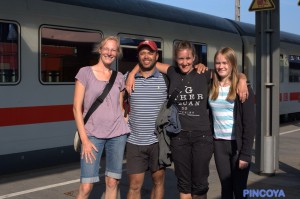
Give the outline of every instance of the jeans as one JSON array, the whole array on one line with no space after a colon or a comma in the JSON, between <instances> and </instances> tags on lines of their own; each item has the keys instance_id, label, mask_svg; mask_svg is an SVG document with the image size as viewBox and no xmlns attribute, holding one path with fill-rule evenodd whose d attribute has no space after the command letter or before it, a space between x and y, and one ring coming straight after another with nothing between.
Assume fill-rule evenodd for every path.
<instances>
[{"instance_id":1,"label":"jeans","mask_svg":"<svg viewBox=\"0 0 300 199\"><path fill-rule=\"evenodd\" d=\"M243 198L243 190L247 188L247 183L250 167L250 163L247 168L243 169L239 169L239 154L237 149L237 145L235 140L214 140L214 156L217 169L222 189L222 199L239 199Z\"/></svg>"},{"instance_id":2,"label":"jeans","mask_svg":"<svg viewBox=\"0 0 300 199\"><path fill-rule=\"evenodd\" d=\"M95 146L98 150L98 152L94 151L93 152L96 158L92 163L86 162L85 158L81 158L81 174L80 183L94 183L100 181L99 175L100 163L101 158L104 147L105 147L106 157L106 168L105 175L117 179L121 179L122 173L122 168L124 152L125 147L128 135L123 135L116 137L112 138L102 139L94 137L89 137L90 140Z\"/></svg>"},{"instance_id":3,"label":"jeans","mask_svg":"<svg viewBox=\"0 0 300 199\"><path fill-rule=\"evenodd\" d=\"M175 136L171 136L171 148L172 158L174 163L175 169L175 174L177 177L178 181L177 185L179 192L187 194L190 193L193 195L203 195L207 193L208 189L209 164L213 153L213 138L210 131L182 131Z\"/></svg>"}]
</instances>

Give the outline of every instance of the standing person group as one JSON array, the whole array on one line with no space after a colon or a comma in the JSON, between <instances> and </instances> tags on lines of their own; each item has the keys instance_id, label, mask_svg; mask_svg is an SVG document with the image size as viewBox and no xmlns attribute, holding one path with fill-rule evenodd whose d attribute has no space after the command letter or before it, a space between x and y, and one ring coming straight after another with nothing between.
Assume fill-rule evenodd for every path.
<instances>
[{"instance_id":1,"label":"standing person group","mask_svg":"<svg viewBox=\"0 0 300 199\"><path fill-rule=\"evenodd\" d=\"M155 131L156 125L156 119L163 103L166 101L168 93L168 78L159 72L156 66L159 55L157 46L155 42L150 40L144 40L137 47L139 64L128 75L128 80L133 79L134 92L129 91L130 111L129 122L131 130L131 133L128 139L126 148L127 170L129 181L129 190L127 195L127 199L141 199L141 189L143 184L146 170L150 170L153 184L151 195L151 199L162 199L164 196L164 189L165 169L167 165L159 163L159 141ZM198 64L196 69L200 72L206 69L203 64Z\"/></svg>"},{"instance_id":2,"label":"standing person group","mask_svg":"<svg viewBox=\"0 0 300 199\"><path fill-rule=\"evenodd\" d=\"M106 188L105 199L112 199L117 198L117 191L119 180L121 179L123 159L124 150L127 139L127 135L130 131L126 119L122 111L123 98L123 94L125 86L125 82L122 73L118 72L116 79L110 91L102 103L93 113L85 125L83 119L89 109L93 103L102 92L112 74L111 65L121 53L118 37L110 36L103 39L97 48L99 55L99 60L97 64L92 66L88 66L81 68L76 76L73 111L78 131L82 142L81 155L81 172L79 192L76 199L87 199L93 187L93 183L99 182L99 170L102 153L105 146L106 156L106 163L105 178Z\"/></svg>"},{"instance_id":3,"label":"standing person group","mask_svg":"<svg viewBox=\"0 0 300 199\"><path fill-rule=\"evenodd\" d=\"M212 71L208 71L202 74L198 74L194 69L194 61L196 57L196 52L193 45L189 42L185 41L181 41L176 44L174 54L175 60L178 66L172 67L166 64L157 63L156 66L160 72L167 74L170 81L168 94L170 95L176 88L181 91L177 97L176 104L179 109L179 117L182 128L182 131L178 134L170 135L171 139L171 150L175 168L175 173L178 179L177 184L181 199L202 198L206 198L208 189L209 163L213 153L213 139L207 106L209 87L211 80ZM247 90L245 75L240 75L240 90L245 94ZM131 81L132 77L129 76L129 84L127 89L132 87ZM132 71L135 75L135 70Z\"/></svg>"},{"instance_id":4,"label":"standing person group","mask_svg":"<svg viewBox=\"0 0 300 199\"><path fill-rule=\"evenodd\" d=\"M76 77L74 101L74 115L82 143L81 156L81 182L77 199L88 198L94 183L99 181L98 171L103 148L106 147L106 191L105 198L113 199L117 197L117 186L121 176L123 155L126 141L127 170L129 179L129 189L127 195L128 199L141 199L141 191L146 171L150 169L153 185L150 199L162 199L164 195L164 188L165 166L159 164L159 147L157 137L155 133L155 122L161 106L168 96L177 88L181 91L174 102L179 109L179 117L182 129L178 134L170 135L171 141L171 150L177 178L177 186L180 193L180 199L207 199L209 168L209 164L214 148L214 142L209 113L207 109L212 72L211 70L198 74L194 69L194 61L196 57L196 52L191 42L183 41L177 43L175 49L175 60L178 66L172 67L167 64L158 63L158 50L155 42L146 40L140 43L138 47L138 56L139 64L133 71L128 74L128 88L134 87L134 92L129 91L130 110L129 123L131 131L127 141L127 135L129 131L126 120L123 115L122 108L124 85L123 75L118 73L116 80L110 92L104 101L92 115L84 126L83 118L90 106L102 91L111 75L110 66L120 53L119 40L115 37L107 37L102 40L98 48L100 56L98 64L80 69ZM238 85L236 81L234 92L247 93L246 80L243 75L235 77L240 80ZM168 89L162 73L167 74L169 81ZM244 100L246 96L240 93L240 97ZM242 104L237 99L237 104Z\"/></svg>"},{"instance_id":5,"label":"standing person group","mask_svg":"<svg viewBox=\"0 0 300 199\"><path fill-rule=\"evenodd\" d=\"M243 103L236 99L238 98L236 91L237 89L238 76L237 59L233 49L226 47L217 51L214 58L214 63L215 71L213 77L213 82L210 93L209 99L209 103L211 110L213 119L214 145L214 156L217 169L221 183L222 191L221 190L222 199L238 199L243 198L243 190L247 188L247 181L249 173L251 160L251 153L256 129L255 118L254 95L252 89L248 86L249 94L249 98Z\"/></svg>"}]
</instances>

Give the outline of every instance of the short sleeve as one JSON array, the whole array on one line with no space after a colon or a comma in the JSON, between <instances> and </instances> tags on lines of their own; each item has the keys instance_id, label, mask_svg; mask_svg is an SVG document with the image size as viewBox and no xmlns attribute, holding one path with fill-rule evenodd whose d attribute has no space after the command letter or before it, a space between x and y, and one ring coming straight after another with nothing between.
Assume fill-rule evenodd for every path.
<instances>
[{"instance_id":1,"label":"short sleeve","mask_svg":"<svg viewBox=\"0 0 300 199\"><path fill-rule=\"evenodd\" d=\"M85 88L87 84L87 77L88 69L90 68L86 67L81 67L79 71L75 77L75 79L76 79L82 83Z\"/></svg>"},{"instance_id":2,"label":"short sleeve","mask_svg":"<svg viewBox=\"0 0 300 199\"><path fill-rule=\"evenodd\" d=\"M120 84L120 91L123 91L125 88L125 79L124 75L120 72L118 72L119 86Z\"/></svg>"},{"instance_id":3,"label":"short sleeve","mask_svg":"<svg viewBox=\"0 0 300 199\"><path fill-rule=\"evenodd\" d=\"M169 78L175 75L173 74L176 74L175 67L176 66L169 66L167 70L167 74L166 74Z\"/></svg>"}]
</instances>

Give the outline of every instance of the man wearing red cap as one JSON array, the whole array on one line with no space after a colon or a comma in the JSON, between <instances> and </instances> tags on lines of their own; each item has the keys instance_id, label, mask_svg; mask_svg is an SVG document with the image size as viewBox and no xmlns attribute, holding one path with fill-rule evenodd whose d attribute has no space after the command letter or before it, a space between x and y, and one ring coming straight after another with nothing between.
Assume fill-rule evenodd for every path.
<instances>
[{"instance_id":1,"label":"man wearing red cap","mask_svg":"<svg viewBox=\"0 0 300 199\"><path fill-rule=\"evenodd\" d=\"M145 172L149 170L151 173L153 184L151 195L151 199L162 199L164 195L164 185L165 167L158 162L159 155L158 140L155 134L155 122L162 103L167 99L167 87L163 75L157 70L155 66L159 56L157 46L154 41L147 40L140 43L138 47L139 72L135 76L135 89L129 97L130 105L130 109L129 122L131 130L130 136L128 137L126 149L127 169L129 180L129 190L127 195L127 199L141 199L141 190L144 180Z\"/></svg>"}]
</instances>

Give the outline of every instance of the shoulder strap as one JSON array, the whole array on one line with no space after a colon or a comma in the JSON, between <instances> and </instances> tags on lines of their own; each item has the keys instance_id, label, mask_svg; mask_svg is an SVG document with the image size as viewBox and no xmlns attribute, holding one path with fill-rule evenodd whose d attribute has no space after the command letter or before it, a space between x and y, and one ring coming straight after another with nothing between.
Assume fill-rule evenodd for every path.
<instances>
[{"instance_id":1,"label":"shoulder strap","mask_svg":"<svg viewBox=\"0 0 300 199\"><path fill-rule=\"evenodd\" d=\"M91 115L98 107L104 100L107 95L112 87L115 81L117 75L117 71L112 71L112 74L109 80L109 82L105 87L102 93L95 101L91 106L84 118L84 123L85 125Z\"/></svg>"}]
</instances>

